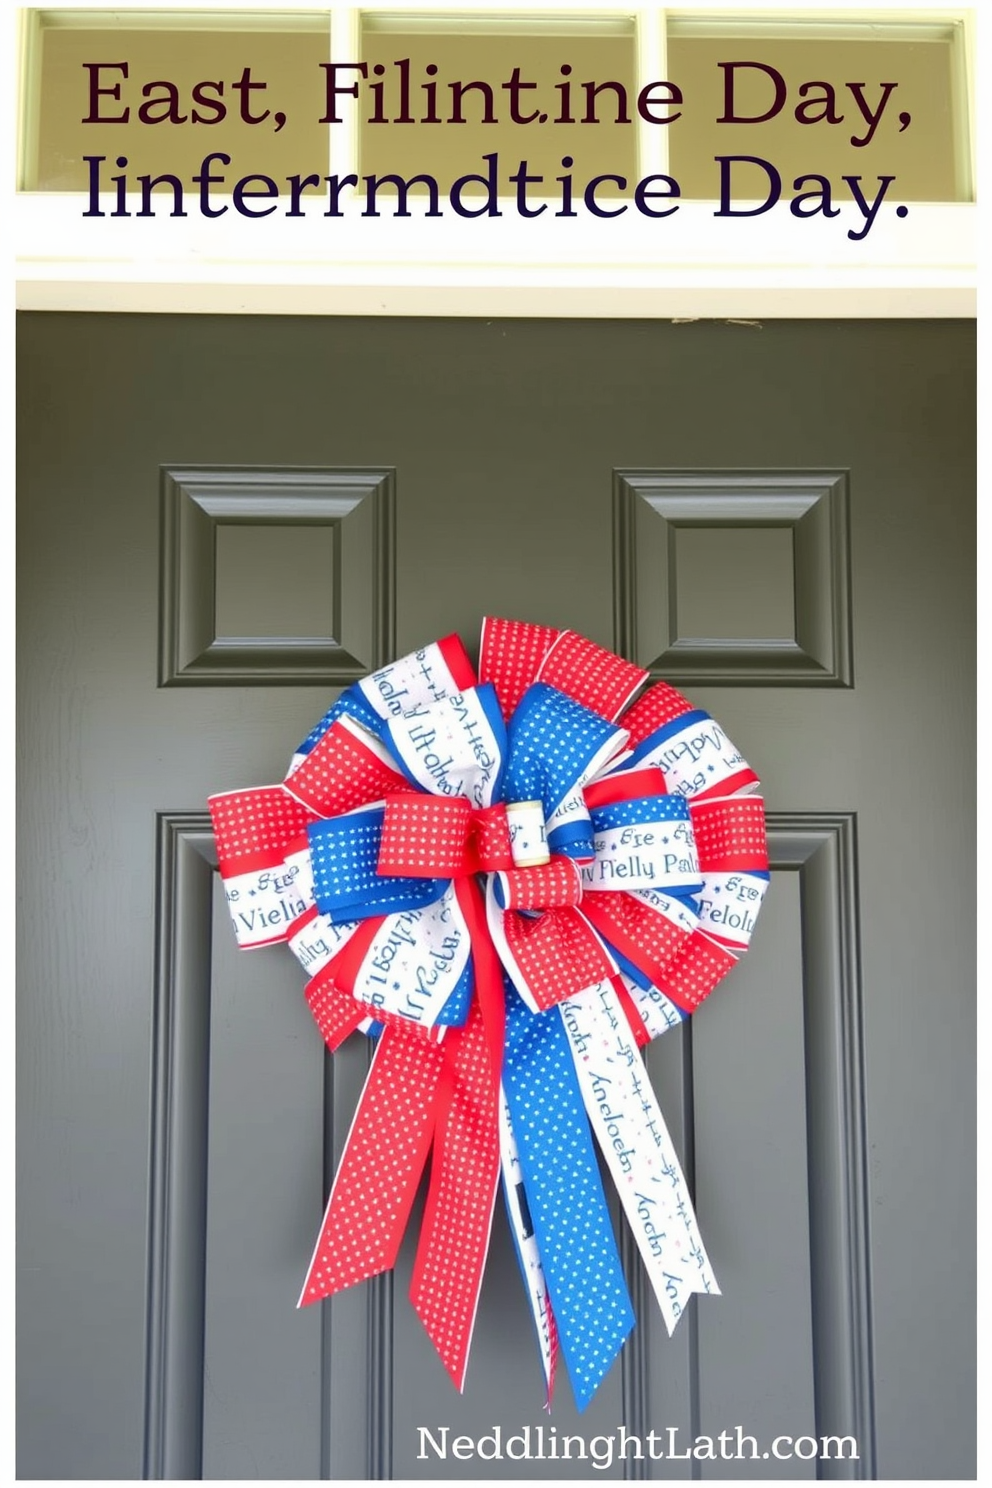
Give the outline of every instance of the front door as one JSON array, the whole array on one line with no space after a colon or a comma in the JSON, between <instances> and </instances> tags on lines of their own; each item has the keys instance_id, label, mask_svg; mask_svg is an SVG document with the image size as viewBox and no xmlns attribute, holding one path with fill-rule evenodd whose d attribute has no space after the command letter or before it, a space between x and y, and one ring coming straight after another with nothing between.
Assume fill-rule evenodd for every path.
<instances>
[{"instance_id":1,"label":"front door","mask_svg":"<svg viewBox=\"0 0 992 1488\"><path fill-rule=\"evenodd\" d=\"M20 323L20 997L19 1001L19 1476L49 1478L972 1477L973 1459L972 513L973 333L967 322L717 323L320 319L29 314ZM698 1301L669 1341L629 1242L622 1242L639 1323L621 1358L581 1418L563 1381L551 1418L505 1219L498 1215L465 1392L457 1396L407 1302L412 1243L393 1274L297 1312L295 1302L369 1056L357 1035L331 1061L303 1003L301 971L284 947L237 953L213 860L206 796L282 778L291 752L347 681L452 630L474 651L486 613L571 628L648 666L718 718L764 781L774 874L751 952L690 1024L649 1046L649 1072L693 1183L701 1228L724 1295ZM489 1460L482 1437L531 1427L530 1458ZM620 1426L666 1455L618 1455ZM827 1434L854 1436L858 1455L824 1459ZM551 1456L551 1429L581 1439L568 1458ZM685 1455L697 1437L713 1439L718 1458Z\"/></svg>"}]
</instances>

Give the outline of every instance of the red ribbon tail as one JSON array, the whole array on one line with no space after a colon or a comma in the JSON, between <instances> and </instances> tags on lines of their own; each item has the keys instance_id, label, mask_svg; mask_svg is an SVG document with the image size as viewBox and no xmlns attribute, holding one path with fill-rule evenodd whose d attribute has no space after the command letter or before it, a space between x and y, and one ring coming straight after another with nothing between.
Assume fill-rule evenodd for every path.
<instances>
[{"instance_id":1,"label":"red ribbon tail","mask_svg":"<svg viewBox=\"0 0 992 1488\"><path fill-rule=\"evenodd\" d=\"M298 1305L305 1306L391 1268L395 1263L435 1128L438 1093L444 1058L440 1045L389 1027L382 1032L329 1197L324 1219Z\"/></svg>"},{"instance_id":2,"label":"red ribbon tail","mask_svg":"<svg viewBox=\"0 0 992 1488\"><path fill-rule=\"evenodd\" d=\"M500 965L487 935L484 910L475 884L468 879L456 881L456 892L472 938L476 991L465 1026L449 1033L444 1041L445 1064L439 1093L430 1185L410 1289L410 1299L455 1386L463 1388L488 1248L500 1169L498 1125L499 1074L503 1039L503 1003Z\"/></svg>"}]
</instances>

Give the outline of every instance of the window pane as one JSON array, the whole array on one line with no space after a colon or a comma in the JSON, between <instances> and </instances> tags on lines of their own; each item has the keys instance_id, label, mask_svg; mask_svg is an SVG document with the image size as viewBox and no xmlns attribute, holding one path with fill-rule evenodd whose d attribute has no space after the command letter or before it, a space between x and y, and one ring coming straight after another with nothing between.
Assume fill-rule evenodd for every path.
<instances>
[{"instance_id":1,"label":"window pane","mask_svg":"<svg viewBox=\"0 0 992 1488\"><path fill-rule=\"evenodd\" d=\"M677 24L668 40L668 77L683 90L683 117L670 128L670 167L686 198L713 199L720 195L720 168L714 157L748 155L771 162L780 174L786 200L797 194L791 185L797 176L814 173L828 177L836 195L850 201L852 193L841 176L861 175L866 193L875 196L878 175L896 176L893 201L968 199L967 177L956 158L954 91L956 57L950 27L920 34L922 39L849 39L838 39L825 28L813 37L775 37L757 29L718 36L681 33ZM772 109L776 102L776 77L754 66L725 69L719 63L761 63L780 75L787 91L781 110L762 123L716 123L725 111L725 86L733 79L733 113L753 117ZM760 167L744 164L731 167L731 196L737 200L766 197L770 179ZM870 140L871 125L849 84L861 85L864 109L877 113L884 83L895 83ZM843 123L798 122L795 110L803 107L810 119L826 112L832 89L832 112ZM908 114L912 122L900 132L900 114ZM867 143L853 146L852 136ZM809 182L797 190L815 189Z\"/></svg>"},{"instance_id":2,"label":"window pane","mask_svg":"<svg viewBox=\"0 0 992 1488\"><path fill-rule=\"evenodd\" d=\"M411 123L369 123L375 101L368 84L362 87L359 140L361 173L431 174L444 192L463 174L486 174L485 155L498 152L499 195L516 194L509 177L525 159L529 175L545 178L527 188L527 200L559 194L554 179L571 170L577 189L599 173L626 177L629 191L637 179L636 54L633 21L624 17L588 23L583 34L580 22L526 21L449 16L415 28L405 18L365 17L361 55L369 66L369 83L382 81L382 115L392 121L402 116L405 91ZM529 124L512 122L510 86L516 72L521 86L517 93L517 117L540 116ZM596 194L603 202L623 192L608 182ZM585 85L618 84L600 89L591 103ZM436 102L433 113L444 125L429 122L432 95ZM464 194L485 194L481 185ZM568 168L561 164L566 155L575 163Z\"/></svg>"},{"instance_id":3,"label":"window pane","mask_svg":"<svg viewBox=\"0 0 992 1488\"><path fill-rule=\"evenodd\" d=\"M295 30L217 28L167 29L140 25L140 16L131 14L126 28L81 28L71 25L42 26L36 165L27 189L62 192L87 190L90 175L84 156L105 156L101 178L107 191L119 156L126 157L130 190L138 174L174 173L187 186L206 154L217 151L231 155L231 164L215 163L210 171L226 176L227 187L244 175L262 173L278 179L292 173L324 175L328 169L328 127L318 122L323 112L324 74L319 65L329 57L327 17L310 16ZM81 122L89 116L108 120L127 112L128 122ZM270 116L255 125L242 119L242 99L247 117ZM156 122L141 122L138 111L144 106ZM279 111L287 116L282 128L275 130ZM119 96L94 90L119 88Z\"/></svg>"}]
</instances>

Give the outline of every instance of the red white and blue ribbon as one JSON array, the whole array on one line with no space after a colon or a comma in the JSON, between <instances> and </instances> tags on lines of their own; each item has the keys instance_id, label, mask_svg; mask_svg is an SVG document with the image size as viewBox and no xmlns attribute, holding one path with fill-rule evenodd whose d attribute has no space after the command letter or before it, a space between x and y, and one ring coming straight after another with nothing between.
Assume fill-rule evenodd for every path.
<instances>
[{"instance_id":1,"label":"red white and blue ribbon","mask_svg":"<svg viewBox=\"0 0 992 1488\"><path fill-rule=\"evenodd\" d=\"M662 681L645 689L646 672L570 631L487 617L483 625L478 676L456 635L426 646L347 688L301 744L282 783L215 795L209 802L228 903L240 947L288 943L309 977L306 1000L330 1049L359 1029L375 1039L375 1053L333 1185L300 1299L306 1305L393 1267L429 1157L430 1174L410 1298L456 1386L463 1388L499 1181L532 1313L549 1403L561 1354L580 1410L591 1399L635 1323L595 1154L599 1146L670 1333L694 1294L718 1292L678 1158L639 1050L695 1011L746 949L770 877L758 778L715 721Z\"/></svg>"}]
</instances>

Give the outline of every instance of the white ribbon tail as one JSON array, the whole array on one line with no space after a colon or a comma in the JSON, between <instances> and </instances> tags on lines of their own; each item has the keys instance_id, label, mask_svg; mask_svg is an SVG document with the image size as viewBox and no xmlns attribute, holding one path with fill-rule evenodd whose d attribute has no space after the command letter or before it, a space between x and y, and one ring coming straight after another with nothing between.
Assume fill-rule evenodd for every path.
<instances>
[{"instance_id":1,"label":"white ribbon tail","mask_svg":"<svg viewBox=\"0 0 992 1488\"><path fill-rule=\"evenodd\" d=\"M693 1293L720 1293L703 1244L681 1166L628 1022L612 984L605 981L559 1004L589 1120L609 1167L670 1335Z\"/></svg>"}]
</instances>

